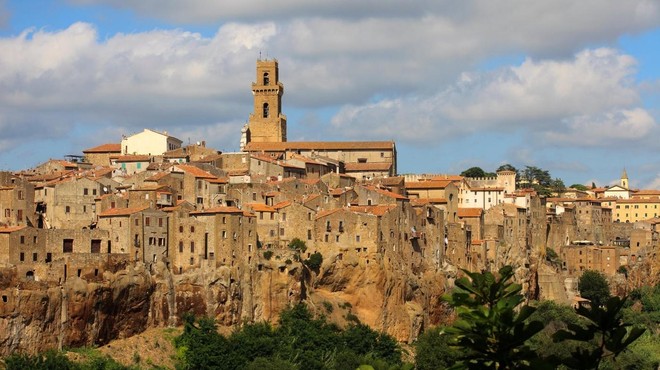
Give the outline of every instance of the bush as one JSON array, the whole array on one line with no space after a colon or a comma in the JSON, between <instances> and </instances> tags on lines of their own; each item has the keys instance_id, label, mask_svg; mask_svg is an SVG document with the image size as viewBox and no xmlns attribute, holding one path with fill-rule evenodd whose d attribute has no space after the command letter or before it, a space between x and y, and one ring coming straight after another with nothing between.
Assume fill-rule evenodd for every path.
<instances>
[{"instance_id":1,"label":"bush","mask_svg":"<svg viewBox=\"0 0 660 370\"><path fill-rule=\"evenodd\" d=\"M313 254L312 254L309 259L305 260L305 263L309 268L318 273L322 264L323 260L321 253L317 252Z\"/></svg>"},{"instance_id":2,"label":"bush","mask_svg":"<svg viewBox=\"0 0 660 370\"><path fill-rule=\"evenodd\" d=\"M300 253L304 253L307 249L306 244L305 242L298 238L295 238L291 240L291 241L288 245L289 248Z\"/></svg>"},{"instance_id":3,"label":"bush","mask_svg":"<svg viewBox=\"0 0 660 370\"><path fill-rule=\"evenodd\" d=\"M273 252L269 250L267 250L263 252L263 256L266 260L270 260L272 257L273 256Z\"/></svg>"},{"instance_id":4,"label":"bush","mask_svg":"<svg viewBox=\"0 0 660 370\"><path fill-rule=\"evenodd\" d=\"M601 306L610 298L610 289L606 278L601 272L590 270L586 270L579 279L578 286L581 297L585 298L591 301L592 305Z\"/></svg>"},{"instance_id":5,"label":"bush","mask_svg":"<svg viewBox=\"0 0 660 370\"><path fill-rule=\"evenodd\" d=\"M333 305L329 302L324 300L323 305L327 313L329 314L333 312Z\"/></svg>"}]
</instances>

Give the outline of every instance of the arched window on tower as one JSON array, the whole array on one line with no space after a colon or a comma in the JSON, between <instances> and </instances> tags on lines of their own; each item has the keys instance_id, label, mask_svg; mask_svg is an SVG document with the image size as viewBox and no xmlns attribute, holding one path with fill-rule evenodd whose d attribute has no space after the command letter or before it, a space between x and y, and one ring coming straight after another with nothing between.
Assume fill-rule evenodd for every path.
<instances>
[{"instance_id":1,"label":"arched window on tower","mask_svg":"<svg viewBox=\"0 0 660 370\"><path fill-rule=\"evenodd\" d=\"M269 114L269 107L268 103L264 103L263 106L263 118L268 118Z\"/></svg>"},{"instance_id":2,"label":"arched window on tower","mask_svg":"<svg viewBox=\"0 0 660 370\"><path fill-rule=\"evenodd\" d=\"M268 72L264 72L263 77L263 85L269 85L269 74Z\"/></svg>"}]
</instances>

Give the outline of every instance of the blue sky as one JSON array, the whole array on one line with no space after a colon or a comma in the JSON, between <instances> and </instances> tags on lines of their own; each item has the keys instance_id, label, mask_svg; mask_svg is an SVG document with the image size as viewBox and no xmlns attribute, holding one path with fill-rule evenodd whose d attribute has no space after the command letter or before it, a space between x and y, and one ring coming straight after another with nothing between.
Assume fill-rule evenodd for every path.
<instances>
[{"instance_id":1,"label":"blue sky","mask_svg":"<svg viewBox=\"0 0 660 370\"><path fill-rule=\"evenodd\" d=\"M280 61L280 78L285 86L284 113L288 116L290 140L396 140L400 173L456 173L476 165L490 172L502 164L542 167L566 183L612 184L626 167L633 187L660 188L660 4L653 0L528 1L504 0L496 3L487 0L406 2L330 0L273 2L245 1L104 0L10 1L0 3L0 169L22 169L106 142L118 142L122 136L148 128L169 131L186 142L203 140L222 151L237 151L241 128L252 110L251 84L257 57L274 57Z\"/></svg>"}]
</instances>

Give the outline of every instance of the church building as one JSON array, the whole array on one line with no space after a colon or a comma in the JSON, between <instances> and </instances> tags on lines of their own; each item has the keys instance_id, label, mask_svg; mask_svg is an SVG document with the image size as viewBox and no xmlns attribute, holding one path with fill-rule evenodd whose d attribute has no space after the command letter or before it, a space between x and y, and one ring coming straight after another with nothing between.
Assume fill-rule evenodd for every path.
<instances>
[{"instance_id":1,"label":"church building","mask_svg":"<svg viewBox=\"0 0 660 370\"><path fill-rule=\"evenodd\" d=\"M254 99L254 112L250 114L248 124L242 129L241 144L241 150L253 154L265 154L279 160L287 160L296 155L300 155L314 159L338 163L337 168L343 169L343 172L360 180L384 176L393 176L397 174L395 142L389 141L331 142L332 141L291 142L287 141L286 117L282 112L282 97L284 90L283 84L279 80L278 62L274 59L257 61L256 72L256 82L252 84L252 88Z\"/></svg>"}]
</instances>

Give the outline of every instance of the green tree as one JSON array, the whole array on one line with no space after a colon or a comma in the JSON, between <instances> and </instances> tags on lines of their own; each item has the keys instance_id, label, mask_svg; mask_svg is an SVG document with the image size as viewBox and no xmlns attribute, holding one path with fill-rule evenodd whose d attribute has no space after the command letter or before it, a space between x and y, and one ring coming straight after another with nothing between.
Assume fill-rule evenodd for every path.
<instances>
[{"instance_id":1,"label":"green tree","mask_svg":"<svg viewBox=\"0 0 660 370\"><path fill-rule=\"evenodd\" d=\"M306 243L302 240L298 238L293 238L288 245L289 248L300 253L304 253L307 250Z\"/></svg>"},{"instance_id":2,"label":"green tree","mask_svg":"<svg viewBox=\"0 0 660 370\"><path fill-rule=\"evenodd\" d=\"M570 187L570 188L582 191L584 191L588 190L587 186L586 186L582 184L572 184Z\"/></svg>"},{"instance_id":3,"label":"green tree","mask_svg":"<svg viewBox=\"0 0 660 370\"><path fill-rule=\"evenodd\" d=\"M587 348L581 347L574 351L569 356L559 359L562 364L572 369L598 369L603 361L613 361L646 331L642 328L632 326L622 320L622 310L625 304L625 300L618 297L610 297L603 306L591 305L590 307L580 306L575 310L579 315L589 320L586 326L569 323L567 330L558 330L552 337L557 342L563 342L569 340L590 344Z\"/></svg>"},{"instance_id":4,"label":"green tree","mask_svg":"<svg viewBox=\"0 0 660 370\"><path fill-rule=\"evenodd\" d=\"M578 286L581 297L585 298L591 301L591 304L595 306L601 306L610 298L610 289L606 277L600 272L592 270L585 270L578 280Z\"/></svg>"},{"instance_id":5,"label":"green tree","mask_svg":"<svg viewBox=\"0 0 660 370\"><path fill-rule=\"evenodd\" d=\"M536 309L527 305L522 305L524 298L521 293L521 286L512 282L513 270L511 266L505 266L498 271L498 278L488 271L481 274L463 270L467 276L456 280L456 288L451 295L444 298L456 309L458 319L453 326L447 328L447 332L454 335L453 344L464 350L460 360L453 368L462 369L540 368L544 363L538 363L538 357L528 346L527 341L545 327L541 321L527 320Z\"/></svg>"},{"instance_id":6,"label":"green tree","mask_svg":"<svg viewBox=\"0 0 660 370\"><path fill-rule=\"evenodd\" d=\"M502 165L497 168L496 172L505 171L512 171L518 173L518 171L515 167L510 164L507 163Z\"/></svg>"},{"instance_id":7,"label":"green tree","mask_svg":"<svg viewBox=\"0 0 660 370\"><path fill-rule=\"evenodd\" d=\"M321 253L317 252L315 252L306 260L304 262L310 269L318 273L321 266L323 262L323 258Z\"/></svg>"},{"instance_id":8,"label":"green tree","mask_svg":"<svg viewBox=\"0 0 660 370\"><path fill-rule=\"evenodd\" d=\"M482 168L478 167L472 167L460 173L460 176L471 178L475 178L486 177L486 173Z\"/></svg>"},{"instance_id":9,"label":"green tree","mask_svg":"<svg viewBox=\"0 0 660 370\"><path fill-rule=\"evenodd\" d=\"M444 369L448 368L457 362L461 354L455 347L452 347L450 342L452 337L446 333L444 327L437 327L426 331L420 335L415 343L415 366L417 370L429 370Z\"/></svg>"}]
</instances>

